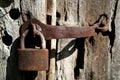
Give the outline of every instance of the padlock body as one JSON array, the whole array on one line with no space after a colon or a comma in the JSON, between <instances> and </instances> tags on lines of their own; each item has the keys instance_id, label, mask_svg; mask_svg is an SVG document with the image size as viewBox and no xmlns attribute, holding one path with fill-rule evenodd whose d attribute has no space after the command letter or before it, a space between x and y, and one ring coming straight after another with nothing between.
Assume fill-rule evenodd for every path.
<instances>
[{"instance_id":1,"label":"padlock body","mask_svg":"<svg viewBox=\"0 0 120 80\"><path fill-rule=\"evenodd\" d=\"M41 71L48 70L48 57L49 57L48 53L48 49L33 49L27 48L29 49L26 48L24 49L18 49L18 66L20 70L27 71Z\"/></svg>"}]
</instances>

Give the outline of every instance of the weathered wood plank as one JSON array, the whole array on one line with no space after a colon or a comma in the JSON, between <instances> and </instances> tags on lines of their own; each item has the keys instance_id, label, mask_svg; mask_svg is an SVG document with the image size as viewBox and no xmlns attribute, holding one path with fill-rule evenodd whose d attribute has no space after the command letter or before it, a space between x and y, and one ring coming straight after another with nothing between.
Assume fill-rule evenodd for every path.
<instances>
[{"instance_id":1,"label":"weathered wood plank","mask_svg":"<svg viewBox=\"0 0 120 80\"><path fill-rule=\"evenodd\" d=\"M119 71L120 65L120 46L119 48L120 44L120 31L119 33L120 26L119 28L120 24L119 21L120 23L120 14L119 16L120 12L120 8L119 10L120 6L120 1L118 0L114 1L113 2L113 10L112 8L113 12L112 10L113 14L112 16L113 18L111 23L112 29L111 30L112 34L111 41L112 44L110 45L112 46L111 49L112 53L111 51L111 59L112 57L111 64L111 70L110 74L111 72L110 76L111 75L110 79L113 80L119 80L120 79L119 75L120 77L120 69Z\"/></svg>"},{"instance_id":2,"label":"weathered wood plank","mask_svg":"<svg viewBox=\"0 0 120 80\"><path fill-rule=\"evenodd\" d=\"M96 36L89 38L86 40L86 49L85 49L86 51L84 56L85 56L84 66L83 70L83 74L79 76L83 77L82 78L82 79L89 80L93 79L94 80L108 80L108 71L109 53L108 48L109 40L108 36L103 36L103 33L102 35L101 33ZM98 17L103 14L107 14L108 17L110 17L110 6L111 8L110 4L111 4L110 0L104 0L100 1L92 0L85 0L83 5L86 5L86 7L84 7L85 13L83 24L85 25L89 25L95 23L93 22L97 21Z\"/></svg>"},{"instance_id":3,"label":"weathered wood plank","mask_svg":"<svg viewBox=\"0 0 120 80\"><path fill-rule=\"evenodd\" d=\"M99 15L103 14L107 14L107 15L109 19L108 23L111 30L107 33L107 36L104 35L104 33L100 33L96 36L85 39L84 38L76 39L62 39L55 41L57 40L51 40L50 44L52 44L51 46L49 45L51 49L50 60L50 65L49 72L47 78L49 80L111 80L119 80L120 73L119 68L119 62L120 64L119 57L120 59L119 52L120 52L119 47L120 46L119 39L119 18L120 20L119 11L120 1L118 0L14 0L14 3L9 6L5 8L0 7L0 16L4 15L5 13L10 11L11 8L18 8L21 12L21 16L19 19L15 20L11 19L9 15L10 14L5 15L4 17L0 17L0 26L2 27L6 27L7 32L12 36L13 40L13 44L9 47L4 44L1 38L0 43L0 75L0 80L24 80L28 79L35 80L46 80L46 72L44 71L36 73L37 72L22 72L18 70L17 61L17 49L19 46L19 39L17 38L19 35L19 28L23 22L33 17L38 19L44 23L46 23L47 20L51 16L49 24L55 25L57 21L57 25L76 26L88 26L92 24L98 19ZM56 56L55 52L56 54L56 48L58 49L57 54ZM46 15L48 15L48 16L46 19Z\"/></svg>"},{"instance_id":4,"label":"weathered wood plank","mask_svg":"<svg viewBox=\"0 0 120 80\"><path fill-rule=\"evenodd\" d=\"M74 80L74 70L76 63L76 59L77 53L75 47L74 49L75 44L75 40L73 39L59 39L58 42L58 46L57 44L58 48L57 61L56 71L57 69L56 80ZM78 5L78 0L60 0L58 1L57 2L57 24L60 25L64 25L69 26L69 25L73 26L71 25L77 26L78 22L78 18L76 17L78 17L77 13Z\"/></svg>"},{"instance_id":5,"label":"weathered wood plank","mask_svg":"<svg viewBox=\"0 0 120 80\"><path fill-rule=\"evenodd\" d=\"M12 7L13 8L18 8L19 10L19 4L16 3L19 3L19 0L17 0L13 3L15 4L12 4L5 8L0 7L0 27L4 28L2 29L6 28L7 33L12 36L13 42L12 40L13 44L9 46L7 46L7 45L3 43L1 36L2 37L4 35L0 34L0 36L1 40L0 41L0 68L1 66L0 71L1 76L0 74L0 80L20 80L20 74L17 68L17 67L16 63L17 65L16 58L17 58L16 55L16 48L17 50L16 46L11 46L15 44L14 43L19 34L19 20L15 20L15 21L11 18L9 14L8 14ZM9 42L8 39L7 42ZM0 32L1 34L1 30ZM3 30L2 32L4 32ZM14 47L14 51L13 49Z\"/></svg>"},{"instance_id":6,"label":"weathered wood plank","mask_svg":"<svg viewBox=\"0 0 120 80\"><path fill-rule=\"evenodd\" d=\"M56 51L56 39L53 39L48 41L49 45L49 48L50 52L49 50L50 54L49 52L50 56L49 54L50 62L49 60L50 64L49 62L50 65L49 66L48 79L46 80L55 80L55 69L56 65L55 67L56 59L55 60L56 55L55 57ZM47 24L54 25L56 25L56 0L47 0Z\"/></svg>"},{"instance_id":7,"label":"weathered wood plank","mask_svg":"<svg viewBox=\"0 0 120 80\"><path fill-rule=\"evenodd\" d=\"M73 52L74 56L70 56L65 57L67 54L70 54L67 49L64 50L64 46L65 48L67 44L68 43L72 40L59 40L58 48L58 52L60 52L58 55L59 60L58 58L57 64L58 74L57 79L60 80L75 80L73 79L77 78L81 80L89 80L91 79L96 80L100 79L101 80L107 80L108 78L108 71L109 53L108 48L109 40L108 36L104 36L101 34L97 34L99 35L86 39L87 40L82 39L78 39L78 42L75 43L80 45L78 45L78 52L74 53ZM72 0L68 1L66 0L62 0L57 2L57 10L60 16L59 19L60 19L58 23L61 25L80 25L85 26L92 25L98 19L101 14L107 14L108 17L110 17L111 12L110 7L111 9L111 1L109 0L104 0L100 1L96 0ZM75 60L75 54L76 54L78 53L76 63ZM60 55L61 56L66 58L64 58L61 59ZM73 71L74 69L75 67L75 72ZM73 75L75 75L75 78L74 77ZM83 45L85 45L86 43L86 46ZM70 62L75 62L73 63ZM68 66L73 66L71 67ZM85 44L84 43L85 40ZM63 49L64 51L62 51ZM80 42L81 41L83 42ZM105 61L107 62L104 62ZM105 63L102 63L103 62ZM75 63L77 64L74 64Z\"/></svg>"},{"instance_id":8,"label":"weathered wood plank","mask_svg":"<svg viewBox=\"0 0 120 80\"><path fill-rule=\"evenodd\" d=\"M21 10L22 14L21 14L23 22L26 21L31 18L36 18L44 23L46 23L46 0L21 0L20 5L21 6ZM31 72L32 73L28 72L27 71L28 75L27 77L26 73L24 77L27 79L31 79L29 78L33 79L31 78L38 80L46 80L46 71L39 71L36 75L36 77L34 76L35 77L31 76L35 74L33 71L33 73Z\"/></svg>"}]
</instances>

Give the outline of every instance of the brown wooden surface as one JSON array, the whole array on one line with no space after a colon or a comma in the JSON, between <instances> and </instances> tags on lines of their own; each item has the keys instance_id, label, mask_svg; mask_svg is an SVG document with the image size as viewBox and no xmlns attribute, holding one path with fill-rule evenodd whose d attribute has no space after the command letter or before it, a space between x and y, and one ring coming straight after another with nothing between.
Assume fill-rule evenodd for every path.
<instances>
[{"instance_id":1,"label":"brown wooden surface","mask_svg":"<svg viewBox=\"0 0 120 80\"><path fill-rule=\"evenodd\" d=\"M3 42L1 38L0 42L0 80L54 80L120 80L120 69L119 71L120 65L120 54L119 56L120 48L120 43L119 38L120 32L120 17L119 13L120 2L119 0L14 0L14 2L9 6L5 8L0 7L0 16L4 17L0 17L0 26L4 28L5 26L7 30L7 32L11 35L12 35L13 40L13 44L10 45L12 46L6 46ZM99 33L98 35L84 39L85 38L75 39L66 39L52 40L47 42L48 48L51 49L50 60L50 65L49 69L50 69L47 73L47 75L45 71L41 72L22 72L18 70L17 61L18 60L17 55L17 49L19 46L19 29L22 23L28 19L31 18L37 18L43 22L44 23L61 25L72 26L87 26L91 25L98 19L101 14L107 14L108 18L109 18L108 22L110 30L109 32L105 33ZM18 8L21 12L21 16L16 20L11 19L9 15L9 14L3 16L7 12L8 12L13 8Z\"/></svg>"},{"instance_id":2,"label":"brown wooden surface","mask_svg":"<svg viewBox=\"0 0 120 80\"><path fill-rule=\"evenodd\" d=\"M107 80L108 78L108 71L109 53L108 48L109 40L108 36L103 36L101 33L93 37L90 37L86 39L81 38L76 40L75 43L70 39L61 39L59 40L58 49L58 56L57 67L58 75L57 79L60 80L74 80L75 78L79 80ZM59 0L57 4L57 10L60 16L59 24L62 25L78 25L87 26L92 24L96 21L99 16L105 13L106 14L110 17L110 0L104 0L100 1L96 0ZM76 52L74 48L75 47L72 46L76 46L77 50ZM71 44L72 42L73 44ZM60 6L62 7L59 7ZM75 75L72 75L73 74Z\"/></svg>"}]
</instances>

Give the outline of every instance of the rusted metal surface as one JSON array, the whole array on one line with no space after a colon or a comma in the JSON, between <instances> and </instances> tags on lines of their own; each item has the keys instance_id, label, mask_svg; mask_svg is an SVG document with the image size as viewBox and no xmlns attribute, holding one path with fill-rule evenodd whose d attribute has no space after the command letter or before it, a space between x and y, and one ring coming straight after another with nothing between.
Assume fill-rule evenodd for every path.
<instances>
[{"instance_id":1,"label":"rusted metal surface","mask_svg":"<svg viewBox=\"0 0 120 80\"><path fill-rule=\"evenodd\" d=\"M21 32L22 33L27 29L29 24L34 24L39 25L39 29L41 29L41 31L43 34L46 40L53 39L69 38L76 38L87 37L97 35L96 31L95 30L97 29L101 31L105 31L109 29L108 28L106 25L103 27L99 27L99 26L104 19L102 18L98 21L100 22L93 25L94 26L84 27L77 27L73 26L73 27L60 26L46 25L42 23L38 20L34 18L32 19L31 19L25 22L22 27Z\"/></svg>"},{"instance_id":2,"label":"rusted metal surface","mask_svg":"<svg viewBox=\"0 0 120 80\"><path fill-rule=\"evenodd\" d=\"M87 37L97 35L96 29L97 30L99 30L101 32L107 31L108 29L108 27L106 25L106 18L102 17L98 20L100 21L92 26L86 27L73 27L75 26L71 27L59 26L46 25L42 23L38 20L34 18L27 21L23 24L21 28L21 33L19 33L23 35L21 35L20 44L20 49L18 49L19 61L18 60L19 64L19 69L21 70L34 71L43 70L47 70L48 68L48 51L45 46L46 45L45 41L46 38L46 40L53 39L70 38L76 38ZM43 48L41 49L35 49L29 48L25 48L24 43L25 38L28 32L29 32L28 25L31 24L32 26L34 36L37 35L39 35L42 43L40 44L43 46L39 46ZM38 31L36 25L39 25ZM101 22L103 26L101 27L100 28ZM45 39L44 38L45 36Z\"/></svg>"},{"instance_id":3,"label":"rusted metal surface","mask_svg":"<svg viewBox=\"0 0 120 80\"><path fill-rule=\"evenodd\" d=\"M45 40L42 35L41 33L40 33L33 29L35 31L36 31L35 34L36 36L36 34L40 36L42 44L41 42L42 48L43 49L37 49L29 48L25 48L24 43L25 38L29 30L27 30L29 29L25 30L21 36L20 41L20 49L18 49L18 65L20 70L31 71L39 71L48 70L48 59L49 55L48 57L49 53L48 55L48 49L45 49L45 44L46 46Z\"/></svg>"},{"instance_id":4,"label":"rusted metal surface","mask_svg":"<svg viewBox=\"0 0 120 80\"><path fill-rule=\"evenodd\" d=\"M41 71L48 70L48 49L31 49L25 48L27 49L18 49L18 57L19 55L18 59L19 58L18 62L19 68L20 70L31 71Z\"/></svg>"}]
</instances>

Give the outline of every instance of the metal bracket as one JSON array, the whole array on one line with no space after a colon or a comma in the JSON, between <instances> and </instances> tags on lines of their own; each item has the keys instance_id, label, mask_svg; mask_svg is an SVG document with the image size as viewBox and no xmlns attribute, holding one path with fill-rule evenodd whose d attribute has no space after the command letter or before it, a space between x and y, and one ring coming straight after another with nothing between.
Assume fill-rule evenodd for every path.
<instances>
[{"instance_id":1,"label":"metal bracket","mask_svg":"<svg viewBox=\"0 0 120 80\"><path fill-rule=\"evenodd\" d=\"M27 21L23 24L20 33L21 31L21 34L27 29L29 24L36 24L40 26L39 28L41 28L41 32L42 32L46 40L54 39L69 38L79 38L92 36L97 35L97 32L95 31L104 32L108 30L108 26L106 25L107 23L107 18L105 16L101 16L98 22L93 25L94 26L82 27L76 27L74 26L70 27L66 26L68 27L64 26L58 26L48 25L44 24L37 19L34 18ZM101 25L102 23L102 27Z\"/></svg>"}]
</instances>

